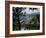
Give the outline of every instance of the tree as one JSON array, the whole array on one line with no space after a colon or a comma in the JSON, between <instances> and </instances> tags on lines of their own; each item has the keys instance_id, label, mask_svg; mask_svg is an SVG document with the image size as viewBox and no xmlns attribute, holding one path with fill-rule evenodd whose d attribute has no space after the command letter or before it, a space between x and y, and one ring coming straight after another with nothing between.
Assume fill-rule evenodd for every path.
<instances>
[{"instance_id":1,"label":"tree","mask_svg":"<svg viewBox=\"0 0 46 38\"><path fill-rule=\"evenodd\" d=\"M22 12L22 7L13 7L13 17L14 15L19 25L19 30L21 30L20 18L19 16L22 15L21 10Z\"/></svg>"}]
</instances>

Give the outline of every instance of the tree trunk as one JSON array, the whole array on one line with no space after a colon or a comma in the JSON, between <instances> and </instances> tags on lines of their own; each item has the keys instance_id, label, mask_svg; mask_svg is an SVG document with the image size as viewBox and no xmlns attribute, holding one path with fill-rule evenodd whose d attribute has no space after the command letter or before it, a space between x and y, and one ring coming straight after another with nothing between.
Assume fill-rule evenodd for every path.
<instances>
[{"instance_id":1,"label":"tree trunk","mask_svg":"<svg viewBox=\"0 0 46 38\"><path fill-rule=\"evenodd\" d=\"M21 30L21 27L19 15L18 14L18 18L19 30Z\"/></svg>"}]
</instances>

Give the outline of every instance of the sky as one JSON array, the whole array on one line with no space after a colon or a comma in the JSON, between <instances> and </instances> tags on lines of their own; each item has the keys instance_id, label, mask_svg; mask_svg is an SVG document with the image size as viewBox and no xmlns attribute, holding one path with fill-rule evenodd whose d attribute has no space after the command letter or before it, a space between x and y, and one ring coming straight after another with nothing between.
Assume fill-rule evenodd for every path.
<instances>
[{"instance_id":1,"label":"sky","mask_svg":"<svg viewBox=\"0 0 46 38\"><path fill-rule=\"evenodd\" d=\"M40 12L40 11L39 7L38 9L33 11L33 10L30 9L29 11L29 8L24 9L22 12L24 13L25 11L27 15L28 14L36 13Z\"/></svg>"}]
</instances>

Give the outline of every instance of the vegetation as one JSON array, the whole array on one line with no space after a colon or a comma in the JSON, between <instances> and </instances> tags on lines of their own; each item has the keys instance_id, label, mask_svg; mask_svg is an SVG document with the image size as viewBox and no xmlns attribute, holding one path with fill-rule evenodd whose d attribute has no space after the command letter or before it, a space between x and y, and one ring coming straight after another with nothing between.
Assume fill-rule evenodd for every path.
<instances>
[{"instance_id":1,"label":"vegetation","mask_svg":"<svg viewBox=\"0 0 46 38\"><path fill-rule=\"evenodd\" d=\"M22 28L24 28L24 30L37 30L37 29L40 29L40 14L30 14L30 15L26 15L26 12L24 14L21 12L24 8L21 7L20 9L19 7L16 7L17 8L13 7L13 30L17 30L18 31L18 30L21 30ZM29 18L29 21L27 20ZM29 16L29 17L26 16ZM22 17L22 20L21 20ZM20 16L22 16L20 17ZM20 21L22 21L20 22ZM26 17L27 17L27 18ZM28 22L28 23L27 23Z\"/></svg>"}]
</instances>

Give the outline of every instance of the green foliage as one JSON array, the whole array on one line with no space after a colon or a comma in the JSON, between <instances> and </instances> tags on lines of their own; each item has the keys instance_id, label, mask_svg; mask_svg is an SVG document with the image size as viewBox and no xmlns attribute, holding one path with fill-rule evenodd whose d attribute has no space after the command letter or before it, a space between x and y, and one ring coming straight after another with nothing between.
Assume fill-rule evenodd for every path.
<instances>
[{"instance_id":1,"label":"green foliage","mask_svg":"<svg viewBox=\"0 0 46 38\"><path fill-rule=\"evenodd\" d=\"M19 24L15 22L13 22L13 30L21 30L19 28Z\"/></svg>"},{"instance_id":2,"label":"green foliage","mask_svg":"<svg viewBox=\"0 0 46 38\"><path fill-rule=\"evenodd\" d=\"M25 27L24 31L25 30L35 30L40 29L40 15L39 14L35 15L33 13L32 17L31 15L27 15L32 18L31 19L29 23L27 24L23 23L23 27L22 24L20 22L20 16L26 16L26 11L24 14L21 12L23 8L19 8L17 7L13 9L13 32L15 30L19 31L17 30L21 30L21 28ZM38 25L37 23L38 21ZM28 21L27 20L27 22L28 22Z\"/></svg>"}]
</instances>

